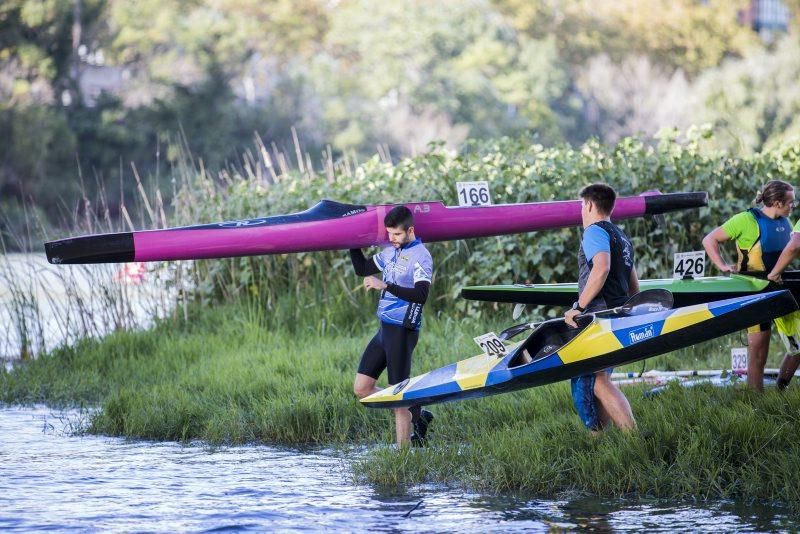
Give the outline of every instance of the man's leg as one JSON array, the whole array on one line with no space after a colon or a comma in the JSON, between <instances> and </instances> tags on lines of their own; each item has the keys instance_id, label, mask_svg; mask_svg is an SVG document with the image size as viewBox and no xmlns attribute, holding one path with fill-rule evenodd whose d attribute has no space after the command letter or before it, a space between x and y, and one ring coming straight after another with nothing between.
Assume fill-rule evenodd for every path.
<instances>
[{"instance_id":1,"label":"man's leg","mask_svg":"<svg viewBox=\"0 0 800 534\"><path fill-rule=\"evenodd\" d=\"M625 396L617 386L611 380L609 374L602 370L595 375L594 393L599 404L614 424L622 430L632 430L636 428L636 425L629 402Z\"/></svg>"},{"instance_id":2,"label":"man's leg","mask_svg":"<svg viewBox=\"0 0 800 534\"><path fill-rule=\"evenodd\" d=\"M748 372L747 381L748 388L761 392L763 391L763 376L769 348L770 336L771 330L768 328L757 332L752 332L748 331L748 363L747 370ZM760 328L764 328L763 324Z\"/></svg>"},{"instance_id":3,"label":"man's leg","mask_svg":"<svg viewBox=\"0 0 800 534\"><path fill-rule=\"evenodd\" d=\"M353 387L355 395L360 399L362 399L380 390L376 385L377 380L374 378L365 374L357 373L355 378Z\"/></svg>"},{"instance_id":4,"label":"man's leg","mask_svg":"<svg viewBox=\"0 0 800 534\"><path fill-rule=\"evenodd\" d=\"M398 446L401 447L409 446L412 428L412 413L406 408L394 408L396 428L396 441Z\"/></svg>"},{"instance_id":5,"label":"man's leg","mask_svg":"<svg viewBox=\"0 0 800 534\"><path fill-rule=\"evenodd\" d=\"M781 339L786 349L786 352L780 367L777 379L777 387L780 391L786 388L800 365L800 312L794 312L794 313L775 319L774 322Z\"/></svg>"},{"instance_id":6,"label":"man's leg","mask_svg":"<svg viewBox=\"0 0 800 534\"><path fill-rule=\"evenodd\" d=\"M389 385L399 384L410 377L411 361L411 356L418 340L418 331L405 329L403 326L386 325L382 326L383 337L383 348L386 354L386 362ZM408 408L395 408L396 438L398 446L407 446L410 442L412 430L412 414Z\"/></svg>"},{"instance_id":7,"label":"man's leg","mask_svg":"<svg viewBox=\"0 0 800 534\"><path fill-rule=\"evenodd\" d=\"M785 389L789 384L792 378L800 365L800 354L786 354L781 364L777 380L777 387L780 389Z\"/></svg>"}]
</instances>

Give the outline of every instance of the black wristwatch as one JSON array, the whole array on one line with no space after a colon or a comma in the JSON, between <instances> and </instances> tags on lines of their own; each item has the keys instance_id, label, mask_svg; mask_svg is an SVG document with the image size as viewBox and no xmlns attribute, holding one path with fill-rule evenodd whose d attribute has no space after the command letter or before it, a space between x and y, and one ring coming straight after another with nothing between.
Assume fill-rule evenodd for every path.
<instances>
[{"instance_id":1,"label":"black wristwatch","mask_svg":"<svg viewBox=\"0 0 800 534\"><path fill-rule=\"evenodd\" d=\"M572 307L572 309L579 311L581 313L583 313L585 310L586 309L580 306L578 301L575 301Z\"/></svg>"}]
</instances>

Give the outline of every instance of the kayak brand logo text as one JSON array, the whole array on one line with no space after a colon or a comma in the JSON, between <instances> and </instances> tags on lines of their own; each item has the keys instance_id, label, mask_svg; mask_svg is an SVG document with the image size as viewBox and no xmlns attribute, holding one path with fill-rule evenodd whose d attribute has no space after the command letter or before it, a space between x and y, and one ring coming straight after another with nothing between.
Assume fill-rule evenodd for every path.
<instances>
[{"instance_id":1,"label":"kayak brand logo text","mask_svg":"<svg viewBox=\"0 0 800 534\"><path fill-rule=\"evenodd\" d=\"M219 227L226 228L235 228L261 225L268 224L269 221L263 218L261 219L239 220L223 222L218 224Z\"/></svg>"},{"instance_id":2,"label":"kayak brand logo text","mask_svg":"<svg viewBox=\"0 0 800 534\"><path fill-rule=\"evenodd\" d=\"M629 338L631 343L637 343L654 337L655 333L653 323L629 332Z\"/></svg>"},{"instance_id":3,"label":"kayak brand logo text","mask_svg":"<svg viewBox=\"0 0 800 534\"><path fill-rule=\"evenodd\" d=\"M414 206L414 213L426 213L430 212L430 205L428 204L418 204Z\"/></svg>"},{"instance_id":4,"label":"kayak brand logo text","mask_svg":"<svg viewBox=\"0 0 800 534\"><path fill-rule=\"evenodd\" d=\"M342 215L342 217L346 217L366 212L366 208L357 208L359 209L354 209L347 212Z\"/></svg>"}]
</instances>

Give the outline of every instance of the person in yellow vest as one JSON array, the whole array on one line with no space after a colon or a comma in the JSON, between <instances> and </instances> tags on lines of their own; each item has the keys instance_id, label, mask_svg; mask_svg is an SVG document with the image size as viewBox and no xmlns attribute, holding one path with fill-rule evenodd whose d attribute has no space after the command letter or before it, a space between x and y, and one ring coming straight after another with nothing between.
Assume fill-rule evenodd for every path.
<instances>
[{"instance_id":1,"label":"person in yellow vest","mask_svg":"<svg viewBox=\"0 0 800 534\"><path fill-rule=\"evenodd\" d=\"M789 241L792 228L787 218L795 204L795 193L793 187L785 181L774 180L767 183L756 197L755 204L763 204L762 208L751 208L735 215L703 238L703 245L710 259L721 272L759 273L763 276L767 273L771 272ZM771 330L771 323L767 322L748 328L748 368L747 383L750 388L763 391L763 374L768 354ZM721 255L720 248L722 244L731 240L735 241L737 252L737 262L732 265L726 262ZM790 336L795 332L790 321L782 320L775 320L779 331L784 335Z\"/></svg>"},{"instance_id":2,"label":"person in yellow vest","mask_svg":"<svg viewBox=\"0 0 800 534\"><path fill-rule=\"evenodd\" d=\"M784 324L783 328L779 328L781 336L787 349L787 353L782 362L777 379L777 385L780 390L786 388L800 365L800 312L795 312L776 320L776 325ZM774 282L781 283L781 275L793 260L800 256L800 219L795 223L789 242L783 250L776 263L768 275L768 279Z\"/></svg>"}]
</instances>

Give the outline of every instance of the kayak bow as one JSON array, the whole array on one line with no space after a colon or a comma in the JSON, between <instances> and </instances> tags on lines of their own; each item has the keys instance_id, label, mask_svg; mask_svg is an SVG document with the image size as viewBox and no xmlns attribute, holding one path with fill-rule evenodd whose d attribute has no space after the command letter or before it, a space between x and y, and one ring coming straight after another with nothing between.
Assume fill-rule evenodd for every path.
<instances>
[{"instance_id":1,"label":"kayak bow","mask_svg":"<svg viewBox=\"0 0 800 534\"><path fill-rule=\"evenodd\" d=\"M508 354L500 358L481 355L446 366L389 387L361 400L365 406L387 408L430 404L491 395L550 383L651 357L734 332L755 324L788 314L798 309L797 303L789 291L776 291L635 316L604 316L596 315L578 316L578 329L571 329L562 319L544 322L526 340L512 347Z\"/></svg>"},{"instance_id":2,"label":"kayak bow","mask_svg":"<svg viewBox=\"0 0 800 534\"><path fill-rule=\"evenodd\" d=\"M385 216L395 205L355 205L323 200L308 210L299 213L168 229L91 235L64 239L45 243L48 262L56 264L95 263L200 259L361 248L388 243L383 221ZM443 241L519 233L581 224L580 200L482 206L447 207L440 202L417 202L404 204L414 213L416 235L426 242ZM697 192L664 194L652 192L644 195L617 199L614 212L615 220L652 215L707 205L707 192Z\"/></svg>"}]
</instances>

